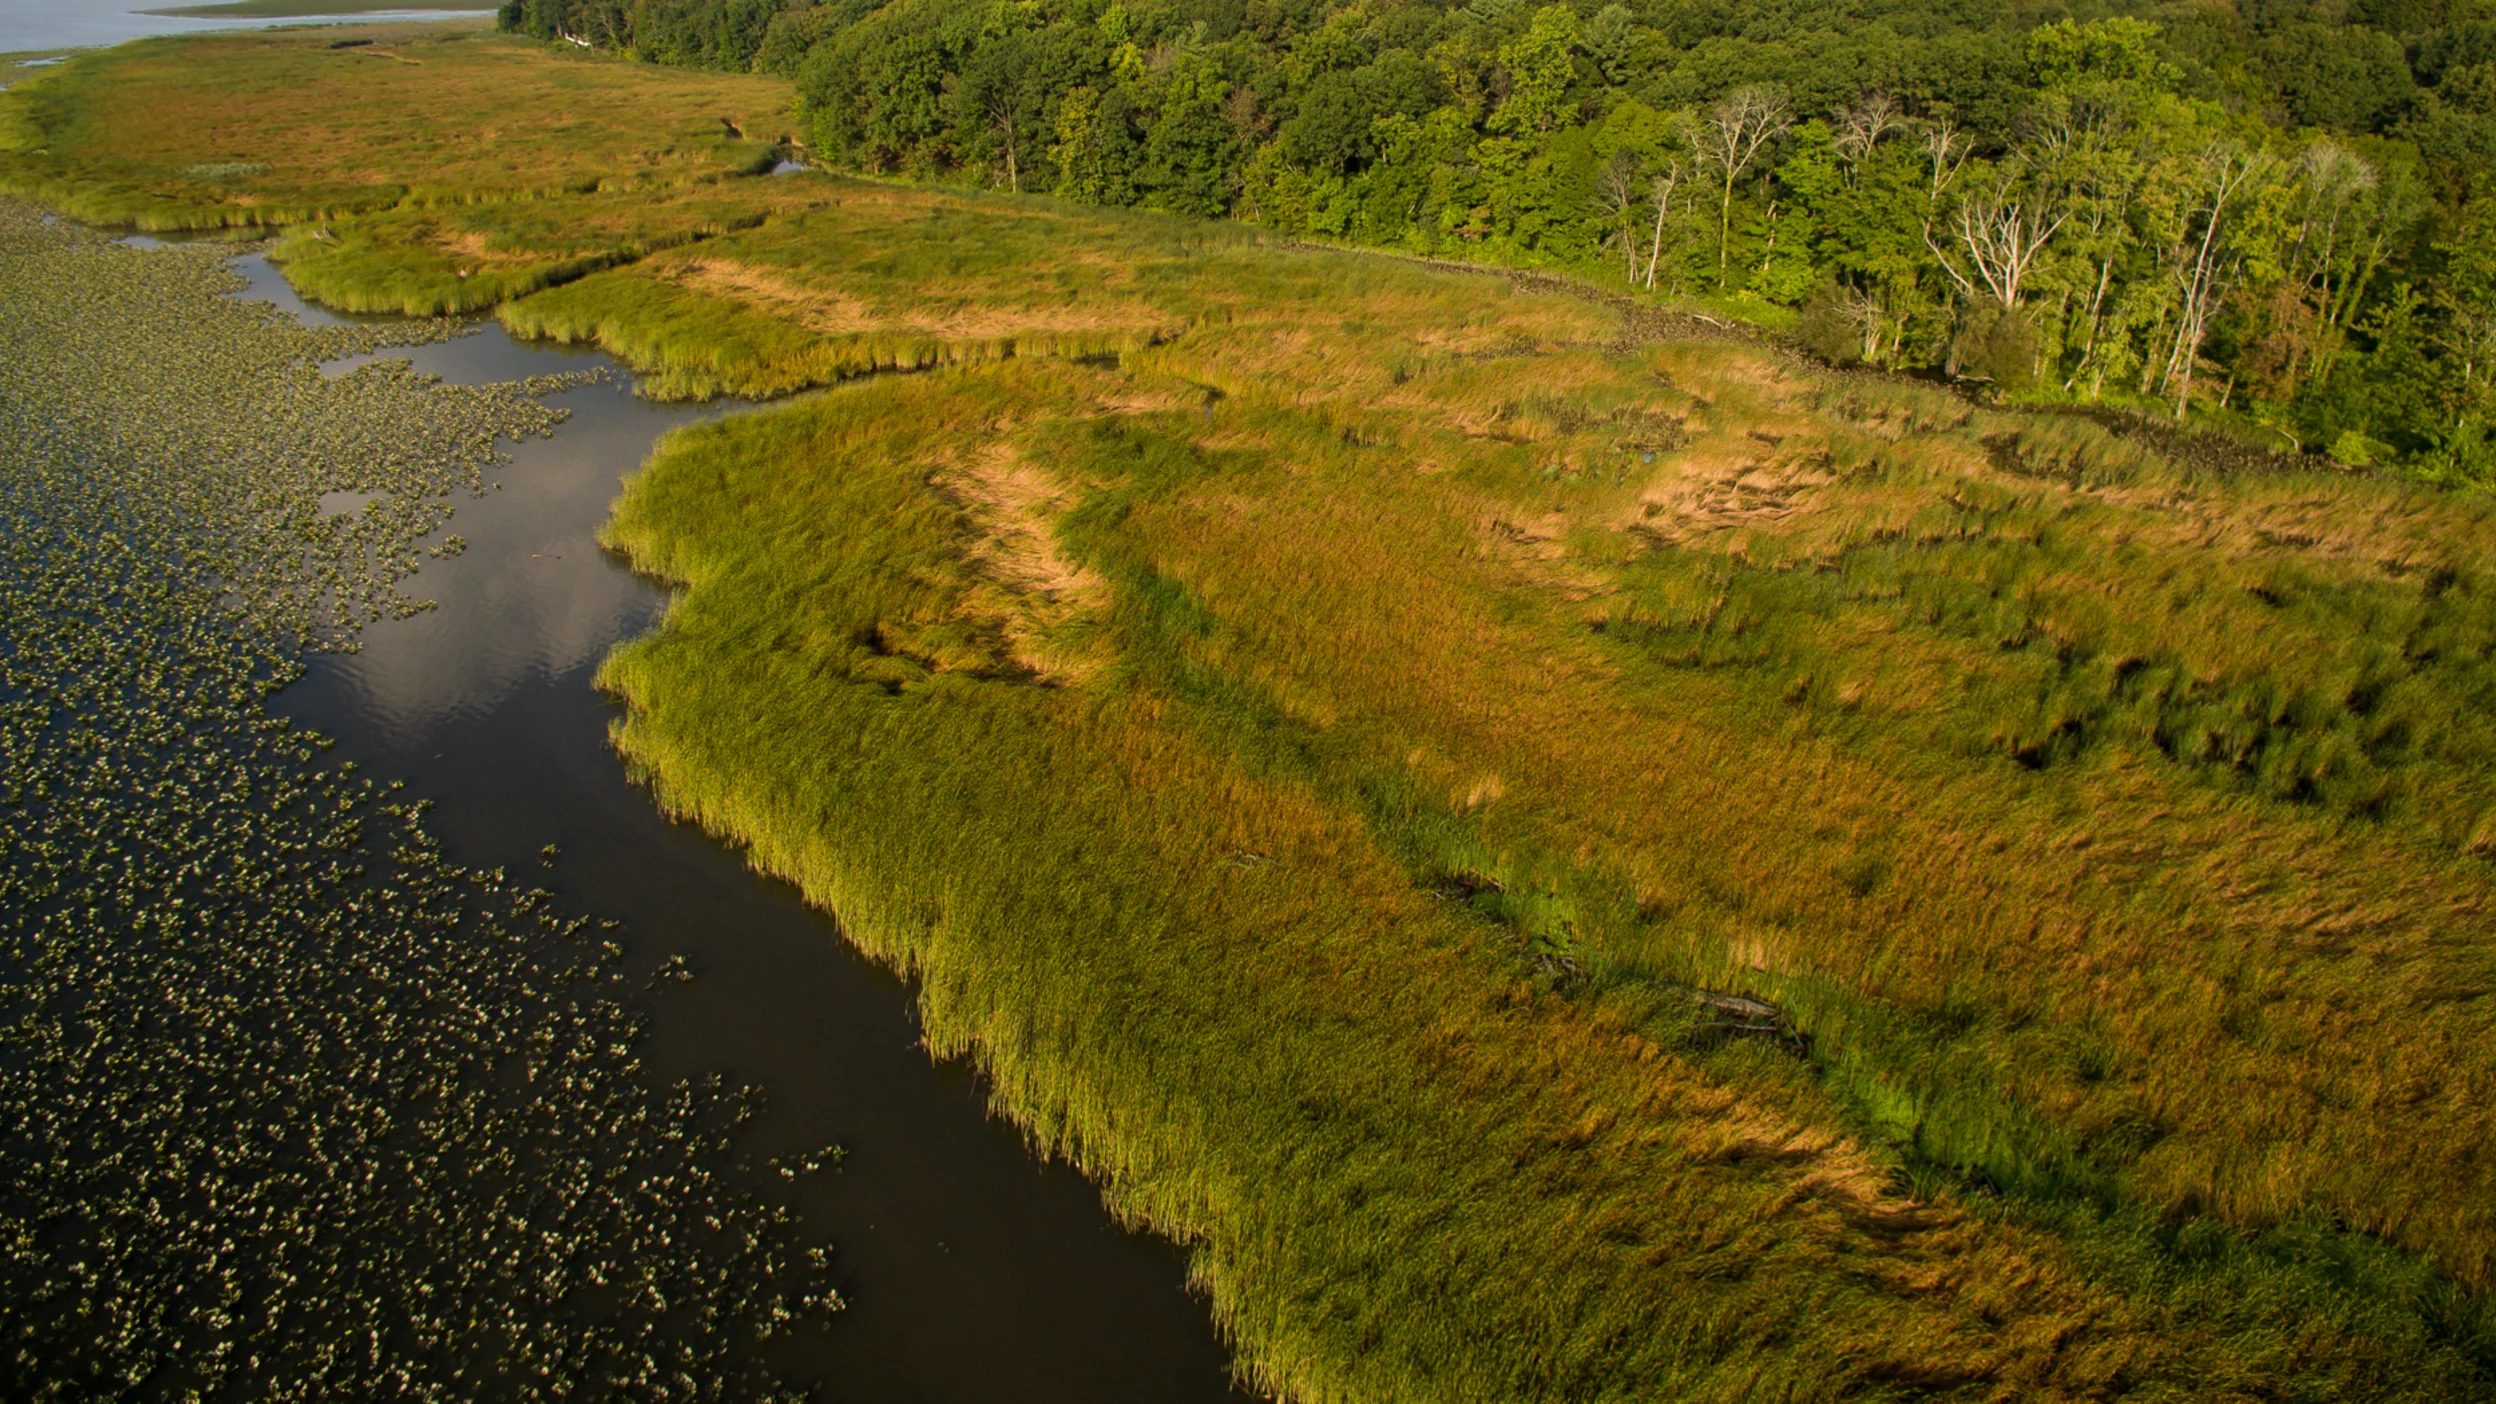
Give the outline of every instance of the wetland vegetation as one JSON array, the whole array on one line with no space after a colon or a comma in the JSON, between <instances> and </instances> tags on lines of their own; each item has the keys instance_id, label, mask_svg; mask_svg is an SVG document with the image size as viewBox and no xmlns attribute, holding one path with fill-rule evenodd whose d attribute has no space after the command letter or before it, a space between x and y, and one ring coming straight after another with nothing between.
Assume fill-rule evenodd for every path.
<instances>
[{"instance_id":1,"label":"wetland vegetation","mask_svg":"<svg viewBox=\"0 0 2496 1404\"><path fill-rule=\"evenodd\" d=\"M144 12L179 17L218 19L316 17L387 12L481 12L494 8L477 0L222 0L222 2L163 8Z\"/></svg>"},{"instance_id":2,"label":"wetland vegetation","mask_svg":"<svg viewBox=\"0 0 2496 1404\"><path fill-rule=\"evenodd\" d=\"M400 788L322 762L326 739L271 716L263 704L313 649L352 648L360 624L423 607L397 590L460 493L477 489L502 437L545 433L560 419L518 387L448 388L388 362L330 380L315 362L448 329L310 330L226 295L239 285L214 247L140 252L0 205L0 972L0 1299L7 1303L0 1380L17 1399L555 1398L612 1392L737 1400L777 1394L754 1337L806 1328L836 1306L821 1254L782 1212L724 1183L750 1094L717 1084L652 1087L640 1074L610 923L569 912L525 878L448 863ZM325 493L367 495L361 511L323 513Z\"/></svg>"},{"instance_id":3,"label":"wetland vegetation","mask_svg":"<svg viewBox=\"0 0 2496 1404\"><path fill-rule=\"evenodd\" d=\"M609 544L683 592L660 630L609 659L621 752L665 806L745 845L917 985L930 1046L980 1065L999 1109L1094 1177L1115 1209L1178 1240L1254 1382L1303 1400L1909 1398L2479 1399L2496 1387L2496 1189L2485 1109L2496 1090L2496 528L2487 496L1808 360L1706 317L1540 278L1293 245L1245 224L809 173L766 179L787 89L488 37L400 31L359 59L298 35L132 46L0 94L0 182L66 208L169 228L275 223L289 277L348 306L494 309L514 331L606 344L665 395L819 393L670 437L616 507ZM351 157L328 134L410 109L410 150ZM504 127L483 93L519 110L595 114L597 129ZM467 183L426 186L425 150Z\"/></svg>"},{"instance_id":4,"label":"wetland vegetation","mask_svg":"<svg viewBox=\"0 0 2496 1404\"><path fill-rule=\"evenodd\" d=\"M1717 315L1791 327L1818 354L1838 362L1938 371L2025 400L2129 407L2227 429L2265 445L2488 484L2496 479L2496 169L2496 9L2485 0L2259 0L2255 3L1932 4L1874 0L1801 8L1775 0L1359 0L891 0L512 0L502 26L666 63L787 74L798 89L815 158L865 171L1245 221L1283 234L1570 273L1619 291L1703 302Z\"/></svg>"}]
</instances>

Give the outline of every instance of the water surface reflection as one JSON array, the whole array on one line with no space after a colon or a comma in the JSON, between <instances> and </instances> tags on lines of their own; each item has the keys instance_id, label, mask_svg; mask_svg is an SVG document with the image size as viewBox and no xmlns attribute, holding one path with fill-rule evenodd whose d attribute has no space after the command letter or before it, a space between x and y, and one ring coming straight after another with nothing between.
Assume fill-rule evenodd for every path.
<instances>
[{"instance_id":1,"label":"water surface reflection","mask_svg":"<svg viewBox=\"0 0 2496 1404\"><path fill-rule=\"evenodd\" d=\"M1066 1167L1036 1163L1012 1128L986 1117L982 1092L967 1071L926 1060L902 984L854 956L828 921L700 833L665 821L626 777L604 738L613 710L589 685L597 662L610 645L654 624L665 596L598 550L594 536L621 481L665 429L721 410L649 405L617 382L558 395L573 419L552 438L517 445L495 488L460 502L447 531L467 541L463 555L428 563L407 588L440 608L366 630L360 654L324 658L277 699L279 709L340 739L336 753L438 802L427 823L456 861L529 873L582 911L623 920L632 976L653 1019L644 1059L662 1082L717 1071L767 1088L768 1112L751 1128L756 1157L792 1157L836 1141L850 1151L841 1171L794 1180L797 1208L836 1243L839 1285L852 1304L825 1336L781 1341L771 1359L790 1378L820 1380L825 1398L865 1401L1237 1401L1203 1305L1183 1291L1183 1261L1171 1246L1115 1226L1090 1186ZM603 364L597 355L514 343L492 324L478 334L399 353L446 379L477 383ZM306 313L261 257L238 260L256 295ZM694 979L652 978L677 955Z\"/></svg>"}]
</instances>

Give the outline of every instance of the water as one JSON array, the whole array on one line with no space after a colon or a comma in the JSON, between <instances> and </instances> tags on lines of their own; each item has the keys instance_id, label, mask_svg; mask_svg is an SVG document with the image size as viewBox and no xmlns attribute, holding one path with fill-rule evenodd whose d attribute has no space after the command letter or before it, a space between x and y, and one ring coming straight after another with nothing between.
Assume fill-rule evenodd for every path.
<instances>
[{"instance_id":1,"label":"water","mask_svg":"<svg viewBox=\"0 0 2496 1404\"><path fill-rule=\"evenodd\" d=\"M183 0L0 0L0 53L27 52L114 44L151 35L187 34L216 29L262 28L285 24L374 22L468 18L466 14L436 10L391 10L344 16L316 16L285 18L191 18L144 14L144 10L180 6ZM481 14L491 10L491 5L469 4L460 8ZM9 69L0 67L0 80L8 77Z\"/></svg>"},{"instance_id":2,"label":"water","mask_svg":"<svg viewBox=\"0 0 2496 1404\"><path fill-rule=\"evenodd\" d=\"M666 596L601 552L593 539L624 474L637 467L661 432L723 411L650 405L618 385L582 387L555 398L573 417L553 438L520 444L483 497L461 500L447 530L468 542L463 555L429 563L407 587L439 610L366 629L358 655L322 657L276 700L278 709L339 739L335 753L438 802L427 821L454 861L530 873L579 911L623 920L632 977L654 1018L643 1057L661 1083L716 1071L766 1087L770 1107L751 1128L756 1158L804 1153L836 1140L850 1152L839 1171L796 1180L794 1207L836 1243L837 1283L852 1305L820 1337L801 1333L770 1358L789 1379L821 1381L823 1398L863 1401L1202 1401L1245 1399L1228 1384L1224 1353L1171 1245L1118 1228L1087 1183L1065 1166L1039 1164L1012 1128L988 1117L977 1080L961 1066L933 1066L918 1043L907 989L851 953L832 923L701 833L666 821L626 778L604 735L614 710L589 684L597 662L612 644L654 625ZM491 324L480 334L399 353L446 379L473 384L608 363L596 353L514 342ZM259 295L316 320L257 255L238 261ZM676 955L696 974L690 983L650 978Z\"/></svg>"}]
</instances>

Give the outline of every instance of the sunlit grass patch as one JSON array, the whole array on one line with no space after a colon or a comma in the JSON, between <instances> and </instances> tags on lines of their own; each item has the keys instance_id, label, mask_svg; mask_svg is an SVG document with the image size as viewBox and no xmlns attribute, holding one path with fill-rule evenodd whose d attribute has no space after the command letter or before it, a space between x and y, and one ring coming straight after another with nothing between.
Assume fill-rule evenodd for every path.
<instances>
[{"instance_id":1,"label":"sunlit grass patch","mask_svg":"<svg viewBox=\"0 0 2496 1404\"><path fill-rule=\"evenodd\" d=\"M474 0L222 0L218 2L153 9L142 13L205 18L285 18L341 15L386 11L433 10L451 13L466 12L481 14L494 8Z\"/></svg>"},{"instance_id":2,"label":"sunlit grass patch","mask_svg":"<svg viewBox=\"0 0 2496 1404\"><path fill-rule=\"evenodd\" d=\"M596 337L650 375L650 392L670 396L771 395L870 372L1021 357L1150 359L1149 349L1188 336L1217 339L1231 354L1191 358L1192 393L1300 400L1334 376L1376 367L1379 350L1418 342L1417 329L1530 346L1592 334L1586 310L1561 298L1517 298L1481 281L1397 266L1360 268L1364 283L1351 293L1347 267L1277 253L1246 230L1164 217L807 177L807 204L716 238L670 248L622 268L505 306L499 315L518 334L569 339Z\"/></svg>"},{"instance_id":3,"label":"sunlit grass patch","mask_svg":"<svg viewBox=\"0 0 2496 1404\"><path fill-rule=\"evenodd\" d=\"M271 253L300 292L313 300L349 311L441 316L475 312L666 249L714 237L818 204L823 197L792 183L742 182L730 187L703 185L661 194L596 193L564 198L447 206L412 206L365 218L288 232Z\"/></svg>"},{"instance_id":4,"label":"sunlit grass patch","mask_svg":"<svg viewBox=\"0 0 2496 1404\"><path fill-rule=\"evenodd\" d=\"M0 93L0 186L97 222L166 229L290 224L391 207L403 199L443 203L620 186L665 187L768 168L789 125L787 87L762 78L639 68L623 83L607 76L618 64L480 33L393 26L357 31L370 44L335 48L333 31L294 31L141 42L78 58Z\"/></svg>"}]
</instances>

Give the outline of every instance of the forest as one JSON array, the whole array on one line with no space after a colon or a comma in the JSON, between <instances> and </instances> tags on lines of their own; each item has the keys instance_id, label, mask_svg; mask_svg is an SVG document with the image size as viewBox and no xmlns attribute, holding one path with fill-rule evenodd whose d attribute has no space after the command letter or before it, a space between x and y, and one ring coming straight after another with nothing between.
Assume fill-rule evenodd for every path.
<instances>
[{"instance_id":1,"label":"forest","mask_svg":"<svg viewBox=\"0 0 2496 1404\"><path fill-rule=\"evenodd\" d=\"M798 82L814 156L841 167L1241 220L1293 235L1551 269L1777 326L1825 359L1978 381L2006 399L2109 403L2194 419L2279 448L2481 486L2496 481L2496 11L2489 0L2056 6L1878 1L1650 0L1637 4L1292 0L518 0L500 12L504 29L589 43L657 62L788 74Z\"/></svg>"}]
</instances>

